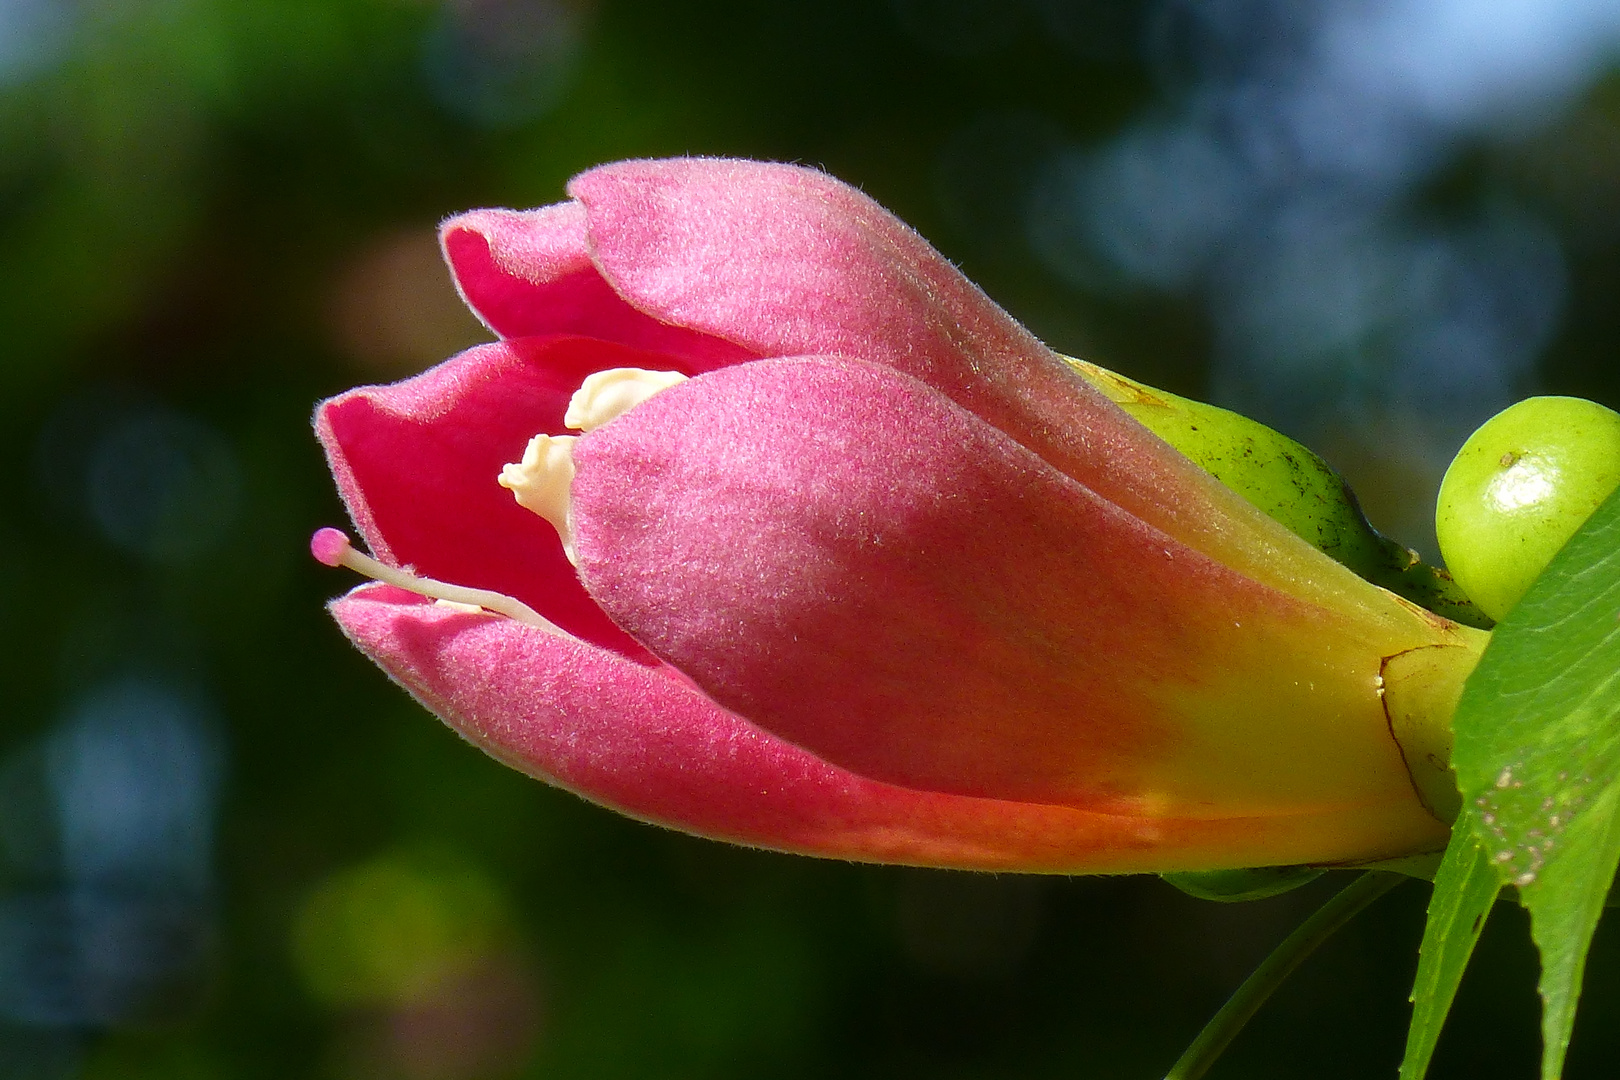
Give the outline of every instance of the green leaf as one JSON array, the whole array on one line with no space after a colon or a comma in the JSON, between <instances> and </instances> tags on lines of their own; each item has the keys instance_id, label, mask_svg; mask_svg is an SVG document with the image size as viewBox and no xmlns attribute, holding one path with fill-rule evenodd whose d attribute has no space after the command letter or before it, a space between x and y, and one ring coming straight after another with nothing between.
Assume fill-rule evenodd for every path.
<instances>
[{"instance_id":1,"label":"green leaf","mask_svg":"<svg viewBox=\"0 0 1620 1080\"><path fill-rule=\"evenodd\" d=\"M1573 1025L1586 956L1620 857L1620 496L1611 496L1574 536L1500 625L1465 689L1454 720L1456 740L1453 761L1465 809L1458 823L1482 844L1502 883L1516 885L1532 919L1532 933L1542 957L1543 1080L1559 1078Z\"/></svg>"},{"instance_id":2,"label":"green leaf","mask_svg":"<svg viewBox=\"0 0 1620 1080\"><path fill-rule=\"evenodd\" d=\"M1435 877L1412 996L1414 1008L1399 1080L1423 1080L1446 1017L1483 926L1502 887L1498 872L1468 829L1456 829Z\"/></svg>"},{"instance_id":3,"label":"green leaf","mask_svg":"<svg viewBox=\"0 0 1620 1080\"><path fill-rule=\"evenodd\" d=\"M1162 879L1181 891L1196 898L1220 902L1243 902L1267 898L1287 892L1313 881L1321 875L1321 869L1301 866L1283 866L1232 870L1183 872L1160 874Z\"/></svg>"}]
</instances>

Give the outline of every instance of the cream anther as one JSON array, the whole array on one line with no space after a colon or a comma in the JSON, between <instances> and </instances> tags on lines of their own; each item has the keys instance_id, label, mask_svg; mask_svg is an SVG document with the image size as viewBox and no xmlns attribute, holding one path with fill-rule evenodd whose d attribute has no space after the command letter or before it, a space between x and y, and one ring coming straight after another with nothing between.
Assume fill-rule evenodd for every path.
<instances>
[{"instance_id":1,"label":"cream anther","mask_svg":"<svg viewBox=\"0 0 1620 1080\"><path fill-rule=\"evenodd\" d=\"M571 429L588 432L616 418L660 392L686 380L687 376L675 371L657 371L635 368L617 368L595 372L587 377L571 399L564 418L564 425Z\"/></svg>"},{"instance_id":2,"label":"cream anther","mask_svg":"<svg viewBox=\"0 0 1620 1080\"><path fill-rule=\"evenodd\" d=\"M539 434L530 439L520 463L505 465L497 480L500 485L512 491L518 504L545 519L555 528L570 562L575 562L571 517L570 487L574 474L572 451L577 436L554 436Z\"/></svg>"},{"instance_id":3,"label":"cream anther","mask_svg":"<svg viewBox=\"0 0 1620 1080\"><path fill-rule=\"evenodd\" d=\"M339 529L323 528L312 537L311 550L318 560L328 565L345 567L372 579L436 600L439 605L463 611L485 611L503 615L514 620L563 637L571 636L534 610L515 598L493 591L465 587L418 576L406 570L390 566L354 549L349 540Z\"/></svg>"},{"instance_id":4,"label":"cream anther","mask_svg":"<svg viewBox=\"0 0 1620 1080\"><path fill-rule=\"evenodd\" d=\"M577 564L572 526L570 489L575 473L572 452L577 436L536 435L529 441L521 462L504 465L497 482L512 491L518 504L548 521L557 531L567 558ZM679 372L617 367L588 375L571 399L563 421L568 428L588 432L607 423L655 395L687 379Z\"/></svg>"}]
</instances>

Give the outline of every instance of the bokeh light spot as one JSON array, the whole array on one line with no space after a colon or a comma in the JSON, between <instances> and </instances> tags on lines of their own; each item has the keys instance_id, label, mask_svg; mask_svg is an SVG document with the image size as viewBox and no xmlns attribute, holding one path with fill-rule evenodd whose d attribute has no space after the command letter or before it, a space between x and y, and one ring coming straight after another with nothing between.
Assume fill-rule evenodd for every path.
<instances>
[{"instance_id":1,"label":"bokeh light spot","mask_svg":"<svg viewBox=\"0 0 1620 1080\"><path fill-rule=\"evenodd\" d=\"M363 245L342 269L333 286L329 303L329 326L340 351L370 373L385 377L398 377L421 370L479 342L489 340L493 335L477 321L455 291L430 224L382 235Z\"/></svg>"},{"instance_id":2,"label":"bokeh light spot","mask_svg":"<svg viewBox=\"0 0 1620 1080\"><path fill-rule=\"evenodd\" d=\"M321 1000L338 1005L405 1003L419 1000L468 967L492 947L505 928L505 902L492 882L471 866L444 854L414 852L386 855L334 875L311 892L298 915L294 941L295 954L308 988Z\"/></svg>"},{"instance_id":3,"label":"bokeh light spot","mask_svg":"<svg viewBox=\"0 0 1620 1080\"><path fill-rule=\"evenodd\" d=\"M236 457L224 437L203 423L178 412L156 409L128 417L107 430L97 442L85 478L88 513L107 539L121 547L161 563L185 562L203 555L221 541L239 514L243 486Z\"/></svg>"},{"instance_id":4,"label":"bokeh light spot","mask_svg":"<svg viewBox=\"0 0 1620 1080\"><path fill-rule=\"evenodd\" d=\"M431 93L446 109L479 125L494 128L511 127L531 121L553 108L562 98L572 80L584 42L588 4L562 0L449 0L424 44L423 67Z\"/></svg>"},{"instance_id":5,"label":"bokeh light spot","mask_svg":"<svg viewBox=\"0 0 1620 1080\"><path fill-rule=\"evenodd\" d=\"M15 751L0 770L0 810L6 820L0 893L0 1016L25 1025L74 1028L172 1020L192 1013L206 991L214 942L212 856L213 825L220 767L219 748L204 710L192 697L156 680L126 679L93 690L63 723L39 741Z\"/></svg>"},{"instance_id":6,"label":"bokeh light spot","mask_svg":"<svg viewBox=\"0 0 1620 1080\"><path fill-rule=\"evenodd\" d=\"M65 0L0 0L0 87L23 80L53 65L66 49L77 13L78 4Z\"/></svg>"}]
</instances>

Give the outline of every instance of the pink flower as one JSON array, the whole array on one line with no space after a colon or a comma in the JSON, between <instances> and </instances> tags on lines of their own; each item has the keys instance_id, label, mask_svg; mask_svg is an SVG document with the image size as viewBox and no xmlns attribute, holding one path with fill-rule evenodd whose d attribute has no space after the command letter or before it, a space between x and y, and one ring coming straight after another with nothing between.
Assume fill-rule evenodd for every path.
<instances>
[{"instance_id":1,"label":"pink flower","mask_svg":"<svg viewBox=\"0 0 1620 1080\"><path fill-rule=\"evenodd\" d=\"M948 866L1072 872L1160 871L1371 859L1439 848L1448 831L1417 798L1380 691L1387 659L1427 649L1443 699L1470 669L1481 639L1359 580L1244 502L1108 402L903 224L857 191L811 169L738 161L672 160L605 165L573 180L570 201L532 211L479 210L447 221L441 239L461 294L500 338L397 385L353 390L320 406L315 427L357 528L382 563L502 596L473 602L519 615L443 605L388 585L366 584L331 605L348 637L433 712L501 761L635 817L732 842L845 858ZM552 527L495 482L535 434L561 434L567 403L588 374L619 367L693 375L579 437L567 495L577 571ZM326 534L322 556L335 562L343 545Z\"/></svg>"}]
</instances>

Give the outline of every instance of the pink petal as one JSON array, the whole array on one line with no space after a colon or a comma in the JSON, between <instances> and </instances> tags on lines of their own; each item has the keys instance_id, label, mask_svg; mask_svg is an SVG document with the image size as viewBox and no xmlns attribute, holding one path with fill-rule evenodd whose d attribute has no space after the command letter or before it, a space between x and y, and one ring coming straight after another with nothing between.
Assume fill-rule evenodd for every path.
<instances>
[{"instance_id":1,"label":"pink petal","mask_svg":"<svg viewBox=\"0 0 1620 1080\"><path fill-rule=\"evenodd\" d=\"M993 302L908 226L863 194L815 169L720 158L621 162L576 176L568 188L587 212L588 249L601 275L634 307L661 321L736 342L756 356L837 354L881 363L925 382L1124 510L1233 569L1312 602L1365 608L1361 580L1275 523L1125 415Z\"/></svg>"},{"instance_id":2,"label":"pink petal","mask_svg":"<svg viewBox=\"0 0 1620 1080\"><path fill-rule=\"evenodd\" d=\"M906 225L857 190L813 169L751 161L691 158L617 163L590 170L571 181L568 192L585 207L591 255L605 278L629 301L663 321L726 337L761 355L843 354L888 364L941 388L958 385L965 394L996 408L982 378L961 379L975 360L1027 368L1057 366L1050 352Z\"/></svg>"},{"instance_id":3,"label":"pink petal","mask_svg":"<svg viewBox=\"0 0 1620 1080\"><path fill-rule=\"evenodd\" d=\"M753 354L721 338L661 322L633 308L602 279L587 255L582 206L566 202L530 211L478 210L451 218L440 227L441 243L462 296L484 322L502 338L563 334L586 335L681 358L683 369L700 371L753 358Z\"/></svg>"},{"instance_id":4,"label":"pink petal","mask_svg":"<svg viewBox=\"0 0 1620 1080\"><path fill-rule=\"evenodd\" d=\"M1099 814L1068 808L920 792L873 782L836 768L716 707L665 669L646 668L605 650L492 617L451 612L385 587L367 586L333 603L332 611L350 639L420 700L470 740L511 766L637 818L728 841L806 854L919 865L1057 872L1124 872L1301 862L1323 858L1325 822L1306 817L1208 821ZM1339 845L1328 858L1373 857L1394 852L1386 840L1352 850ZM1387 821L1368 822L1370 835Z\"/></svg>"},{"instance_id":5,"label":"pink petal","mask_svg":"<svg viewBox=\"0 0 1620 1080\"><path fill-rule=\"evenodd\" d=\"M766 360L710 373L664 392L581 440L576 448L575 519L581 579L614 620L724 706L837 765L884 782L969 796L1059 803L1108 813L1225 817L1407 809L1407 836L1430 837L1437 825L1416 800L1376 692L1382 657L1406 647L1332 612L1310 606L1235 573L1122 511L920 382L861 361Z\"/></svg>"},{"instance_id":6,"label":"pink petal","mask_svg":"<svg viewBox=\"0 0 1620 1080\"><path fill-rule=\"evenodd\" d=\"M571 633L644 660L646 651L614 626L581 587L551 525L519 505L495 480L504 463L518 461L533 434L560 431L567 402L587 373L612 366L676 367L675 360L585 338L528 338L477 347L418 376L389 386L356 388L319 405L314 423L344 501L361 535L378 558L454 584L493 590L519 598Z\"/></svg>"}]
</instances>

